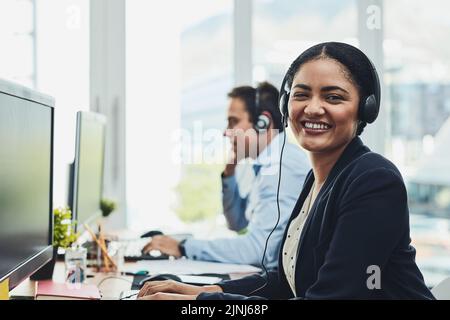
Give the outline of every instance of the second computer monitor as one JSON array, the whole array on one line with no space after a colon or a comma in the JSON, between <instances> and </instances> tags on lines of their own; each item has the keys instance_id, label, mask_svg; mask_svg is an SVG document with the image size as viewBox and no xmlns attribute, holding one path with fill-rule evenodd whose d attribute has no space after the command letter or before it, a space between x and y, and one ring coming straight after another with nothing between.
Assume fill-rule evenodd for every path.
<instances>
[{"instance_id":1,"label":"second computer monitor","mask_svg":"<svg viewBox=\"0 0 450 320\"><path fill-rule=\"evenodd\" d=\"M103 181L105 145L106 119L103 115L91 112L77 112L76 148L75 159L73 168L71 200L70 200L74 218L77 222L77 229L82 228L83 224L87 224L92 223L95 218L100 216L101 210L100 206L103 190Z\"/></svg>"}]
</instances>

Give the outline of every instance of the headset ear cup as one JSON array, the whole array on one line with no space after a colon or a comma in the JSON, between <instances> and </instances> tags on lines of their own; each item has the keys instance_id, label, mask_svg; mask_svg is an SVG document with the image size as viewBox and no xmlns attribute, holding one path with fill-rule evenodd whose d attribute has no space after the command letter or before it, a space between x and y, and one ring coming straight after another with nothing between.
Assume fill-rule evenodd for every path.
<instances>
[{"instance_id":1,"label":"headset ear cup","mask_svg":"<svg viewBox=\"0 0 450 320\"><path fill-rule=\"evenodd\" d=\"M288 80L290 72L291 67L290 67L287 72L284 78L283 79L280 91L279 107L282 118L282 124L285 128L288 127L288 104L290 92L290 88L288 84Z\"/></svg>"},{"instance_id":2,"label":"headset ear cup","mask_svg":"<svg viewBox=\"0 0 450 320\"><path fill-rule=\"evenodd\" d=\"M261 114L258 118L255 125L255 129L257 132L261 132L267 130L270 126L270 118L266 115L265 114Z\"/></svg>"},{"instance_id":3,"label":"headset ear cup","mask_svg":"<svg viewBox=\"0 0 450 320\"><path fill-rule=\"evenodd\" d=\"M362 104L362 109L360 113L360 120L361 120L368 123L373 123L376 119L378 115L379 111L379 105L374 94L372 94L366 98L363 105Z\"/></svg>"},{"instance_id":4,"label":"headset ear cup","mask_svg":"<svg viewBox=\"0 0 450 320\"><path fill-rule=\"evenodd\" d=\"M281 115L284 117L284 103L285 95L282 91L279 101L279 107Z\"/></svg>"},{"instance_id":5,"label":"headset ear cup","mask_svg":"<svg viewBox=\"0 0 450 320\"><path fill-rule=\"evenodd\" d=\"M280 108L280 111L282 116L282 120L284 127L288 127L288 108L287 103L289 99L289 94L288 94L284 91L281 96L279 104Z\"/></svg>"}]
</instances>

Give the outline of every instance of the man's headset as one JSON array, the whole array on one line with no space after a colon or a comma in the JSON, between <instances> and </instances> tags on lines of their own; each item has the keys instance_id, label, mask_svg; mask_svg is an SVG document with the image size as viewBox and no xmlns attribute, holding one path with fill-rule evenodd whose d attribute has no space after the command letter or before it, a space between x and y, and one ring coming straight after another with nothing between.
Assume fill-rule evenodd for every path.
<instances>
[{"instance_id":1,"label":"man's headset","mask_svg":"<svg viewBox=\"0 0 450 320\"><path fill-rule=\"evenodd\" d=\"M263 111L260 100L261 92L260 93L261 90L258 85L256 88L255 97L255 108L256 120L254 124L254 128L257 133L260 133L265 131L270 127L271 119L266 115L262 113Z\"/></svg>"},{"instance_id":2,"label":"man's headset","mask_svg":"<svg viewBox=\"0 0 450 320\"><path fill-rule=\"evenodd\" d=\"M362 56L370 68L373 86L369 95L361 98L358 111L358 119L363 122L372 123L375 121L379 113L381 94L380 84L378 74L374 65L368 57L360 50L355 47L342 43L341 45L347 46L357 54ZM283 79L280 91L279 107L282 115L282 122L284 127L288 127L288 106L290 95L290 88L288 85L289 78L292 77L297 70L294 69L298 60L305 54L303 53L294 60ZM264 270L267 276L267 271L264 262L269 240L272 234L278 226L281 216L279 201L279 195L281 180L282 159L286 140L286 134L284 134L282 146L280 155L278 183L277 190L277 208L278 214L277 221L274 227L267 237L261 263ZM249 295L264 288L267 284L267 280L266 278L264 284L252 291ZM320 46L326 45L328 43L321 43Z\"/></svg>"},{"instance_id":3,"label":"man's headset","mask_svg":"<svg viewBox=\"0 0 450 320\"><path fill-rule=\"evenodd\" d=\"M381 91L379 77L375 67L371 60L360 50L358 48L342 43L340 45L348 46L350 50L354 51L355 55L359 55L364 58L365 61L370 68L373 86L369 95L361 98L358 111L358 119L363 122L369 123L373 123L378 116L380 107L381 97ZM286 128L288 125L288 117L289 115L288 106L291 88L289 86L288 81L294 74L298 70L293 70L297 62L302 56L303 54L298 57L294 61L289 68L283 80L280 93L279 105L283 123ZM324 43L321 46L328 44Z\"/></svg>"}]
</instances>

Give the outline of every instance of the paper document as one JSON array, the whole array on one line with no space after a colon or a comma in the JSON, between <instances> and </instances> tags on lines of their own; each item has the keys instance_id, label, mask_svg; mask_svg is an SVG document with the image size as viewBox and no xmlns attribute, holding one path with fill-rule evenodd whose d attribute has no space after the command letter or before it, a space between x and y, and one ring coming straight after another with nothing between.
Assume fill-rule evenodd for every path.
<instances>
[{"instance_id":1,"label":"paper document","mask_svg":"<svg viewBox=\"0 0 450 320\"><path fill-rule=\"evenodd\" d=\"M131 267L134 269L128 271L146 270L151 274L159 274L166 273L178 275L187 275L210 274L251 273L257 273L261 271L261 269L250 265L230 264L210 262L199 261L187 259L179 259L175 260L165 260L139 261Z\"/></svg>"}]
</instances>

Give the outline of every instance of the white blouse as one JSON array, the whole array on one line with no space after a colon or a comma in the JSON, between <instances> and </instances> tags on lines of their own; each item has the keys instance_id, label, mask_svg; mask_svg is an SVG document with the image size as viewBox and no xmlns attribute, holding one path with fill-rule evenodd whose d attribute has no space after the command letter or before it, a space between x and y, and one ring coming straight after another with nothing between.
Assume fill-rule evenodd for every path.
<instances>
[{"instance_id":1,"label":"white blouse","mask_svg":"<svg viewBox=\"0 0 450 320\"><path fill-rule=\"evenodd\" d=\"M308 216L311 206L312 196L314 185L310 191L302 206L301 211L295 219L290 223L287 236L283 246L283 259L282 257L283 269L285 274L288 282L294 295L296 294L295 285L296 256L303 227Z\"/></svg>"}]
</instances>

